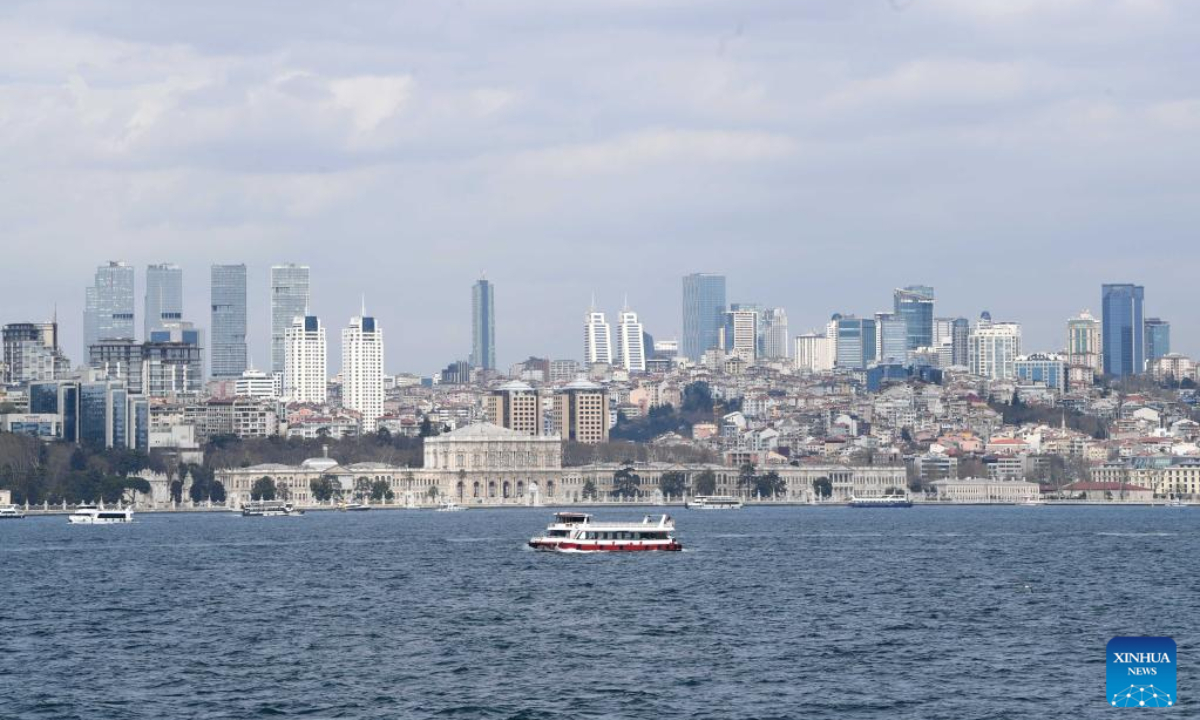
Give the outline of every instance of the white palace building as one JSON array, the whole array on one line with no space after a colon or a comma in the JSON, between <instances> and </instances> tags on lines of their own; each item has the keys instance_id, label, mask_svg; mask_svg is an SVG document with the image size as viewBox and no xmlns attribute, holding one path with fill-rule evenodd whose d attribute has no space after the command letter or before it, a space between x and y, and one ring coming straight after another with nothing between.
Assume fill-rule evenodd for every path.
<instances>
[{"instance_id":1,"label":"white palace building","mask_svg":"<svg viewBox=\"0 0 1200 720\"><path fill-rule=\"evenodd\" d=\"M385 481L395 496L393 502L412 507L452 500L467 505L529 505L585 502L585 490L590 484L599 500L613 496L614 477L624 466L615 462L564 468L562 464L562 444L558 436L531 436L488 423L479 423L425 440L423 468L408 468L375 463L341 464L329 457L312 458L297 466L270 464L217 470L216 477L225 487L229 504L237 508L249 500L253 483L261 477L272 478L281 496L300 505L316 504L311 491L311 482L327 475L348 493L360 478ZM834 464L771 467L785 483L787 491L776 499L803 503L813 498L813 482L822 477L830 481L834 500L883 495L888 489L906 487L905 468L893 466L852 467ZM716 477L715 494L738 494L739 469L713 464L638 463L630 467L640 480L642 493L652 496L658 491L660 478L667 472L681 472L689 482L708 470Z\"/></svg>"}]
</instances>

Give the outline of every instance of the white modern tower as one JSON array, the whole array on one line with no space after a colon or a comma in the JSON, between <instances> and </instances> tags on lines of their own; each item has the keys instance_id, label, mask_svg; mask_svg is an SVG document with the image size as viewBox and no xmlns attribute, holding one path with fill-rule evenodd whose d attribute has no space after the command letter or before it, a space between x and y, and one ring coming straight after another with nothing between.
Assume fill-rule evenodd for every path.
<instances>
[{"instance_id":1,"label":"white modern tower","mask_svg":"<svg viewBox=\"0 0 1200 720\"><path fill-rule=\"evenodd\" d=\"M285 333L284 342L284 398L291 402L323 404L327 401L327 350L325 330L316 316L297 316Z\"/></svg>"},{"instance_id":2,"label":"white modern tower","mask_svg":"<svg viewBox=\"0 0 1200 720\"><path fill-rule=\"evenodd\" d=\"M620 313L617 334L617 364L629 372L646 372L643 326L639 321L636 313L626 308Z\"/></svg>"},{"instance_id":3,"label":"white modern tower","mask_svg":"<svg viewBox=\"0 0 1200 720\"><path fill-rule=\"evenodd\" d=\"M376 432L378 418L383 415L384 388L383 380L384 360L384 341L382 328L377 325L375 318L367 316L352 317L348 326L342 330L342 403L345 408L358 412L361 417L362 433Z\"/></svg>"},{"instance_id":4,"label":"white modern tower","mask_svg":"<svg viewBox=\"0 0 1200 720\"><path fill-rule=\"evenodd\" d=\"M585 318L585 335L584 360L587 365L599 363L612 364L611 338L610 327L606 320L604 313L595 311L594 305Z\"/></svg>"},{"instance_id":5,"label":"white modern tower","mask_svg":"<svg viewBox=\"0 0 1200 720\"><path fill-rule=\"evenodd\" d=\"M1015 375L1015 360L1021 353L1021 327L1018 323L1008 322L993 322L988 318L982 318L972 330L969 339L969 363L972 374L991 379L1013 379Z\"/></svg>"},{"instance_id":6,"label":"white modern tower","mask_svg":"<svg viewBox=\"0 0 1200 720\"><path fill-rule=\"evenodd\" d=\"M302 317L306 315L310 306L310 271L308 266L292 264L272 266L270 273L272 325L271 344L271 372L285 372L285 336L296 317Z\"/></svg>"}]
</instances>

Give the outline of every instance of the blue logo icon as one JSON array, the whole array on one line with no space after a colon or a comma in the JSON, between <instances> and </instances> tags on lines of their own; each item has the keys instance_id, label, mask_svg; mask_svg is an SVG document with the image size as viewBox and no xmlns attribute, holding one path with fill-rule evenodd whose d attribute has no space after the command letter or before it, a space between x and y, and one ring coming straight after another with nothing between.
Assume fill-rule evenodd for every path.
<instances>
[{"instance_id":1,"label":"blue logo icon","mask_svg":"<svg viewBox=\"0 0 1200 720\"><path fill-rule=\"evenodd\" d=\"M1177 656L1175 640L1165 637L1114 637L1107 645L1106 677L1107 697L1110 706L1121 707L1171 707L1177 703L1176 668Z\"/></svg>"}]
</instances>

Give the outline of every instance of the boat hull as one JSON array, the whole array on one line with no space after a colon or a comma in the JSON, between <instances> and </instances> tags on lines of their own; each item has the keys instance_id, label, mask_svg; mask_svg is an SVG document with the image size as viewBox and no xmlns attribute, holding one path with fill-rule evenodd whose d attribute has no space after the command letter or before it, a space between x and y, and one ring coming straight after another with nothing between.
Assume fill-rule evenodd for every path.
<instances>
[{"instance_id":1,"label":"boat hull","mask_svg":"<svg viewBox=\"0 0 1200 720\"><path fill-rule=\"evenodd\" d=\"M848 505L852 508L866 509L881 508L909 508L913 507L912 501L894 501L896 502L877 503L866 503L852 502Z\"/></svg>"},{"instance_id":2,"label":"boat hull","mask_svg":"<svg viewBox=\"0 0 1200 720\"><path fill-rule=\"evenodd\" d=\"M682 544L676 541L657 543L601 543L581 541L550 542L536 538L529 541L529 546L540 551L570 553L625 552L637 552L658 551L677 552L683 549Z\"/></svg>"}]
</instances>

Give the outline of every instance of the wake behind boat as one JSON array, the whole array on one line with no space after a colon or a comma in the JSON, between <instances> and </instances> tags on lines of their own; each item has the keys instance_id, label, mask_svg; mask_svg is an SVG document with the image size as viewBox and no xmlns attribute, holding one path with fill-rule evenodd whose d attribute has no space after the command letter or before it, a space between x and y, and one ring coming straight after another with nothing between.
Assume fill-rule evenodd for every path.
<instances>
[{"instance_id":1,"label":"wake behind boat","mask_svg":"<svg viewBox=\"0 0 1200 720\"><path fill-rule=\"evenodd\" d=\"M133 512L132 508L110 510L103 510L96 506L81 506L67 518L70 524L90 525L131 523L133 518Z\"/></svg>"},{"instance_id":2,"label":"wake behind boat","mask_svg":"<svg viewBox=\"0 0 1200 720\"><path fill-rule=\"evenodd\" d=\"M252 501L245 504L242 509L242 517L279 517L302 516L305 511L297 509L290 503L283 501Z\"/></svg>"},{"instance_id":3,"label":"wake behind boat","mask_svg":"<svg viewBox=\"0 0 1200 720\"><path fill-rule=\"evenodd\" d=\"M555 513L554 520L543 534L530 539L529 546L538 550L562 552L623 552L646 551L681 551L683 546L674 537L674 521L667 515L662 515L656 523L649 515L640 522L593 522L591 514L571 512Z\"/></svg>"}]
</instances>

